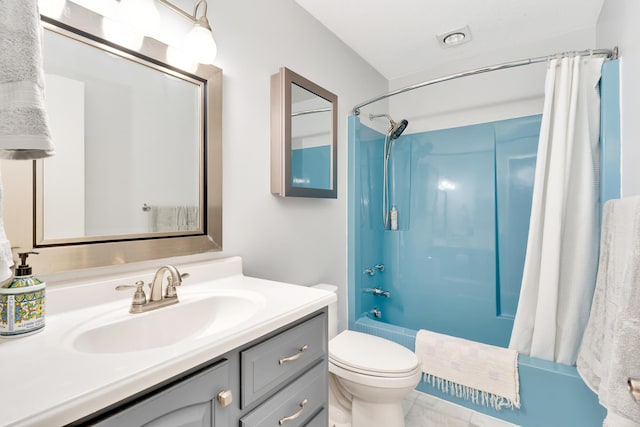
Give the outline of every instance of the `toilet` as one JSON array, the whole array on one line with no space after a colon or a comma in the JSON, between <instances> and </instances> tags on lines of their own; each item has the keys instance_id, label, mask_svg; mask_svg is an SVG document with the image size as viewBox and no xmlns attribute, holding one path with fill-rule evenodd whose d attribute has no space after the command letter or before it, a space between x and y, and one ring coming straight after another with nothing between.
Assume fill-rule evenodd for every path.
<instances>
[{"instance_id":1,"label":"toilet","mask_svg":"<svg viewBox=\"0 0 640 427\"><path fill-rule=\"evenodd\" d=\"M404 416L402 406L402 399L415 388L421 377L421 369L416 355L406 348L392 341L372 335L349 330L337 334L337 303L329 305L329 427L404 427ZM337 288L331 285L317 285L318 288L336 292Z\"/></svg>"}]
</instances>

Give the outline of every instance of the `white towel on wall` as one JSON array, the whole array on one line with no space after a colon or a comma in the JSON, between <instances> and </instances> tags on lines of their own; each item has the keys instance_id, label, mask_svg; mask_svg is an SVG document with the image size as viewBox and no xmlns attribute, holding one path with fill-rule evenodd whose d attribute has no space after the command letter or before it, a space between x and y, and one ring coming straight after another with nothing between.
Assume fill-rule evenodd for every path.
<instances>
[{"instance_id":1,"label":"white towel on wall","mask_svg":"<svg viewBox=\"0 0 640 427\"><path fill-rule=\"evenodd\" d=\"M0 5L0 158L11 159L34 159L48 157L55 154L49 129L47 116L44 105L44 80L43 76L41 36L42 30L38 9L37 0L1 0Z\"/></svg>"},{"instance_id":2,"label":"white towel on wall","mask_svg":"<svg viewBox=\"0 0 640 427\"><path fill-rule=\"evenodd\" d=\"M424 381L443 391L464 399L470 400L474 403L490 406L498 410L505 407L510 408L520 408L518 365L518 355L517 351L423 330L417 332L415 350L422 368Z\"/></svg>"},{"instance_id":3,"label":"white towel on wall","mask_svg":"<svg viewBox=\"0 0 640 427\"><path fill-rule=\"evenodd\" d=\"M608 201L604 206L597 280L590 316L583 338L577 361L578 372L589 387L598 394L599 401L608 411L604 426L617 427L636 426L640 425L640 407L632 397L627 388L627 378L632 377L640 377L640 196Z\"/></svg>"}]
</instances>

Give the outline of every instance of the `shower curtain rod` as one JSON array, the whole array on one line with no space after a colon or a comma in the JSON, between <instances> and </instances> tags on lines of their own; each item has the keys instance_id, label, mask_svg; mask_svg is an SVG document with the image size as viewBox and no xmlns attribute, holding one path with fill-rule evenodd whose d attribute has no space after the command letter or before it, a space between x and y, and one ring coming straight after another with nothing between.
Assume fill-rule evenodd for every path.
<instances>
[{"instance_id":1,"label":"shower curtain rod","mask_svg":"<svg viewBox=\"0 0 640 427\"><path fill-rule=\"evenodd\" d=\"M612 49L592 49L588 50L567 52L509 62L475 69L445 76L404 87L387 93L368 100L354 106L351 113L358 116L362 107L393 96L416 89L442 82L457 79L463 77L494 71L522 66L536 63L545 62L555 58L568 56L572 55L577 56L582 55L599 56L603 56L608 59L618 59L618 48L617 46Z\"/></svg>"}]
</instances>

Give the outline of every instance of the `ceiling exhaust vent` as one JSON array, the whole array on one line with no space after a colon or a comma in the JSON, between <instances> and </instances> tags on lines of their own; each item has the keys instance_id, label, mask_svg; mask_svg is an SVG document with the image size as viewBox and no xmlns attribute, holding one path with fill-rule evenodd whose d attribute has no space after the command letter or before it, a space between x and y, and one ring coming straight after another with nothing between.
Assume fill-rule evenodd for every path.
<instances>
[{"instance_id":1,"label":"ceiling exhaust vent","mask_svg":"<svg viewBox=\"0 0 640 427\"><path fill-rule=\"evenodd\" d=\"M461 45L462 44L470 42L472 39L470 30L468 26L465 27L449 31L445 33L437 35L436 37L439 43L442 48L449 48Z\"/></svg>"}]
</instances>

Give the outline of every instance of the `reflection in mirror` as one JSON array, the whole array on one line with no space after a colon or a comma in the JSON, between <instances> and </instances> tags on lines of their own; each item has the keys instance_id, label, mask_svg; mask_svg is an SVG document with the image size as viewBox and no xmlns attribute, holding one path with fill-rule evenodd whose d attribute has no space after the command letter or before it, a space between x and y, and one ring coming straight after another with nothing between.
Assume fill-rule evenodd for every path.
<instances>
[{"instance_id":1,"label":"reflection in mirror","mask_svg":"<svg viewBox=\"0 0 640 427\"><path fill-rule=\"evenodd\" d=\"M37 162L1 161L4 186L4 223L11 245L21 252L35 247L40 254L31 264L39 274L44 274L202 253L222 249L222 145L221 138L222 100L222 70L212 65L194 65L185 71L171 60L174 49L152 38L145 37L138 48L121 46L104 31L105 18L70 1L62 0L64 13L53 16L43 15L47 105L58 156Z\"/></svg>"},{"instance_id":2,"label":"reflection in mirror","mask_svg":"<svg viewBox=\"0 0 640 427\"><path fill-rule=\"evenodd\" d=\"M331 103L327 100L316 95L293 82L291 89L292 105L291 133L292 167L291 185L296 187L313 188L332 190L332 165L331 160L332 156L331 131Z\"/></svg>"},{"instance_id":3,"label":"reflection in mirror","mask_svg":"<svg viewBox=\"0 0 640 427\"><path fill-rule=\"evenodd\" d=\"M337 97L314 83L286 68L282 68L279 74L272 76L272 157L272 193L284 196L337 198L337 170L336 136Z\"/></svg>"},{"instance_id":4,"label":"reflection in mirror","mask_svg":"<svg viewBox=\"0 0 640 427\"><path fill-rule=\"evenodd\" d=\"M37 171L43 173L43 198L35 201L37 210L42 214L42 239L37 239L40 244L76 241L86 237L108 239L114 236L197 231L201 230L200 216L203 185L200 181L203 124L199 104L203 83L185 76L168 74L153 67L115 55L48 29L44 34L44 64L47 92L47 106L52 134L57 143L57 155L42 162Z\"/></svg>"}]
</instances>

